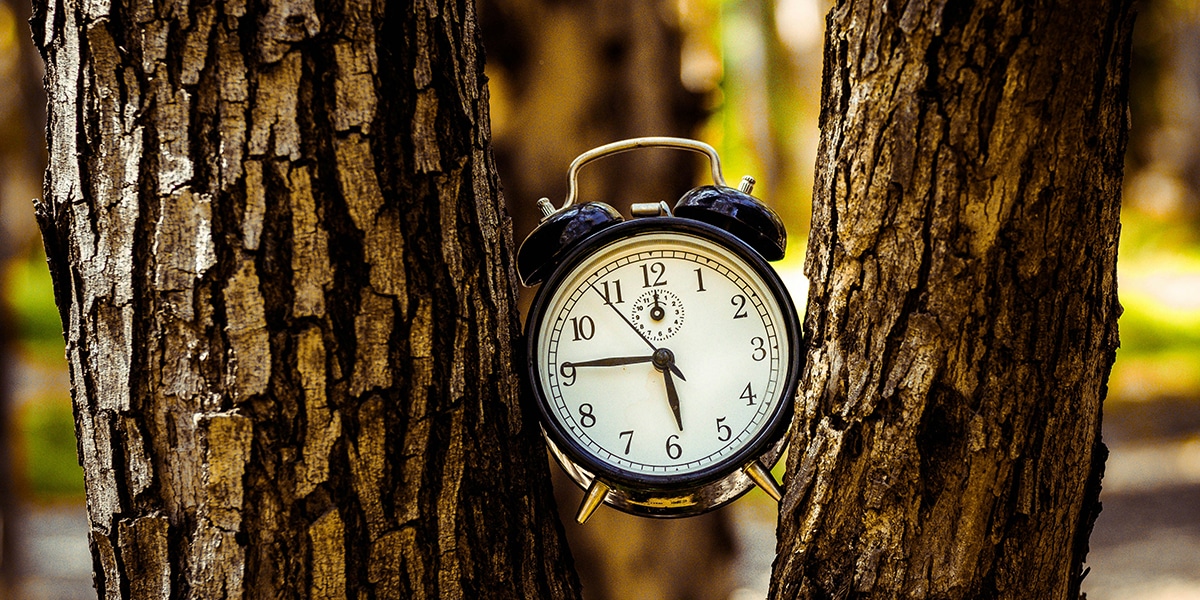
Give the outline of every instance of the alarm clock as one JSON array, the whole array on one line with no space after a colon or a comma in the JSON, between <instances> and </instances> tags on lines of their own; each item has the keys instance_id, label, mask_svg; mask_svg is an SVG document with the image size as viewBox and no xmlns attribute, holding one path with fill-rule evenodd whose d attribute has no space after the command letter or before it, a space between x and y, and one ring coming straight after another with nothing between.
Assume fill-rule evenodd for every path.
<instances>
[{"instance_id":1,"label":"alarm clock","mask_svg":"<svg viewBox=\"0 0 1200 600\"><path fill-rule=\"evenodd\" d=\"M716 150L701 141L653 136L620 141L585 152L569 165L567 201L557 209L545 197L537 202L544 218L518 249L517 270L525 286L539 286L528 313L525 328L526 356L524 374L550 451L569 477L586 491L576 519L582 525L602 502L630 514L653 517L681 517L703 513L729 503L757 484L778 502L783 493L770 471L783 450L803 360L800 326L791 297L769 262L783 257L786 244L785 225L771 209L751 195L754 180L747 176L736 189L725 184ZM650 147L690 150L708 156L714 183L691 190L670 207L665 201L633 203L630 220L602 202L576 203L578 171L589 162L621 152Z\"/></svg>"}]
</instances>

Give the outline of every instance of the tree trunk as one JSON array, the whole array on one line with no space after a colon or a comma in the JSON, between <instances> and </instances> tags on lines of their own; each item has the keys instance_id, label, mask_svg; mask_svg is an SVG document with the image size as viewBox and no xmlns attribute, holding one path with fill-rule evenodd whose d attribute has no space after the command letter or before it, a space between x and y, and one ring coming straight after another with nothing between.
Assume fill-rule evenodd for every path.
<instances>
[{"instance_id":1,"label":"tree trunk","mask_svg":"<svg viewBox=\"0 0 1200 600\"><path fill-rule=\"evenodd\" d=\"M65 328L87 495L97 590L101 598L355 598L560 597L577 595L577 585L551 500L546 462L535 419L519 405L513 339L518 335L510 228L500 202L490 145L489 119L472 0L404 5L371 1L163 3L39 2L32 25L48 71L50 169L39 214Z\"/></svg>"},{"instance_id":2,"label":"tree trunk","mask_svg":"<svg viewBox=\"0 0 1200 600\"><path fill-rule=\"evenodd\" d=\"M846 0L829 14L814 219L806 270L812 281L805 326L809 347L781 514L772 596L811 598L1075 598L1078 594L1106 451L1100 440L1101 405L1117 342L1116 261L1123 154L1125 149L1128 55L1133 13L1129 2L1016 6L988 0L966 5L913 1L902 9L874 0Z\"/></svg>"}]
</instances>

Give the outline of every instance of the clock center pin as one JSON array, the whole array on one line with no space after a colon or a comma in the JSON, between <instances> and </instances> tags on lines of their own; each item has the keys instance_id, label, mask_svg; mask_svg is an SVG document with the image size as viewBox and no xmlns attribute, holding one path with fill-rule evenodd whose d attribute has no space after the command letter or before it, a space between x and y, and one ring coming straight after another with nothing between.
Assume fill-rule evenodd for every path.
<instances>
[{"instance_id":1,"label":"clock center pin","mask_svg":"<svg viewBox=\"0 0 1200 600\"><path fill-rule=\"evenodd\" d=\"M674 356L672 351L666 348L657 348L652 355L652 365L661 372L669 369L674 363Z\"/></svg>"}]
</instances>

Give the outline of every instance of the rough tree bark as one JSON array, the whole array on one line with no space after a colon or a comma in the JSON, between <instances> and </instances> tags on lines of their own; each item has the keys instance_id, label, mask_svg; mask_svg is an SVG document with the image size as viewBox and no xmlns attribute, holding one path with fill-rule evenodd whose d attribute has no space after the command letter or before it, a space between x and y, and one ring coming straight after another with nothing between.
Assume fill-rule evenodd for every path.
<instances>
[{"instance_id":1,"label":"rough tree bark","mask_svg":"<svg viewBox=\"0 0 1200 600\"><path fill-rule=\"evenodd\" d=\"M805 326L810 346L780 521L778 555L772 581L772 597L941 598L1076 598L1107 452L1100 439L1101 404L1117 341L1116 261L1122 163L1126 142L1127 69L1133 12L1127 0L1095 3L1039 2L1026 6L987 0L967 4L913 1L902 8L876 0L846 0L829 14L815 209L806 270L812 281Z\"/></svg>"},{"instance_id":2,"label":"rough tree bark","mask_svg":"<svg viewBox=\"0 0 1200 600\"><path fill-rule=\"evenodd\" d=\"M219 0L201 3L137 0L37 2L32 28L48 69L50 167L39 215L65 329L87 496L96 584L100 598L355 598L574 597L577 585L552 504L544 453L534 418L520 409L512 338L517 335L511 237L490 152L489 120L472 0L406 3Z\"/></svg>"}]
</instances>

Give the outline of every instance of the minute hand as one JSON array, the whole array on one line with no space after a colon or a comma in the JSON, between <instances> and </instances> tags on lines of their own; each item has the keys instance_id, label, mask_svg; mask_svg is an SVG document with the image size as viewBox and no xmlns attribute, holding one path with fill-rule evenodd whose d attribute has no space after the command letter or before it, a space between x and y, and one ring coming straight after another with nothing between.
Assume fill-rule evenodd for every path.
<instances>
[{"instance_id":1,"label":"minute hand","mask_svg":"<svg viewBox=\"0 0 1200 600\"><path fill-rule=\"evenodd\" d=\"M644 335L637 327L633 325L625 315L613 304L607 301L607 299L593 284L588 285L604 300L604 304L610 307L621 319L625 323L654 351L658 350L651 340ZM686 382L686 378L673 362L669 367L672 373Z\"/></svg>"},{"instance_id":2,"label":"minute hand","mask_svg":"<svg viewBox=\"0 0 1200 600\"><path fill-rule=\"evenodd\" d=\"M620 366L632 364L645 363L653 361L653 356L640 356L638 357L620 357L604 358L578 362L564 362L563 366L581 367L604 366Z\"/></svg>"}]
</instances>

